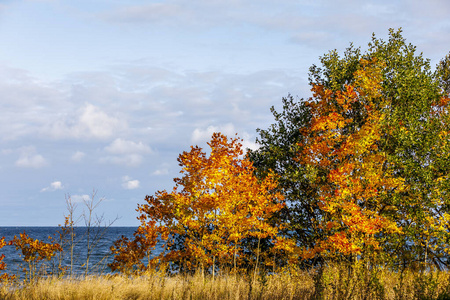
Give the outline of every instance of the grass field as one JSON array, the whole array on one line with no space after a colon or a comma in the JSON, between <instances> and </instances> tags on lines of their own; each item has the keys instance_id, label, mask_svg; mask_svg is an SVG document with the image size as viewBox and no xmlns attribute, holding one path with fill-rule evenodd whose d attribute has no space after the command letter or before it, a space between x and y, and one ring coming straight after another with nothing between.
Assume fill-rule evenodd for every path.
<instances>
[{"instance_id":1,"label":"grass field","mask_svg":"<svg viewBox=\"0 0 450 300\"><path fill-rule=\"evenodd\" d=\"M1 299L94 299L98 300L115 299L199 299L203 300L212 299L435 299L439 300L450 299L450 277L449 272L438 271L422 272L408 270L401 273L380 270L364 274L356 272L349 273L345 268L335 266L326 268L323 273L322 282L314 281L314 272L295 270L288 271L277 274L256 277L244 275L225 275L217 276L213 279L210 275L204 277L200 274L188 275L162 276L156 273L139 276L104 275L73 278L39 278L26 284L4 285L1 290Z\"/></svg>"}]
</instances>

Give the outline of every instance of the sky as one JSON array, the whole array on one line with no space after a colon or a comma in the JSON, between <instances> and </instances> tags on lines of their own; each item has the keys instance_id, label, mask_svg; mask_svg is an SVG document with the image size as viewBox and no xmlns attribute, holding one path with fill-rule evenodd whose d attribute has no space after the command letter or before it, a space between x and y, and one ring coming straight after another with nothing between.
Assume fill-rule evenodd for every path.
<instances>
[{"instance_id":1,"label":"sky","mask_svg":"<svg viewBox=\"0 0 450 300\"><path fill-rule=\"evenodd\" d=\"M352 43L364 50L374 33L379 38L387 39L389 28L402 28L404 37L435 66L450 50L450 0L373 0L188 0L145 1L105 0L0 0L0 226L56 226L64 222L64 216L68 214L65 200L69 197L76 206L74 215L81 216L86 209L84 200L102 201L94 212L115 226L138 226L136 204L143 203L145 196L174 186L173 178L180 176L177 156L194 144L205 148L213 132L218 131L232 137L236 132L244 141L244 148L256 149L257 128L267 129L274 121L269 107L281 108L281 98L290 94L300 101L311 96L308 83L309 66L319 63L319 57L334 49L342 53Z\"/></svg>"}]
</instances>

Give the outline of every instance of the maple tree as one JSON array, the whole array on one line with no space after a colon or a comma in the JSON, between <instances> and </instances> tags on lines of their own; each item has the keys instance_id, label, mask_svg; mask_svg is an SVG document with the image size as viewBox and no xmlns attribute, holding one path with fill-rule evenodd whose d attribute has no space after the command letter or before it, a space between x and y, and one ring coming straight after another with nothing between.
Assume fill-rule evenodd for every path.
<instances>
[{"instance_id":1,"label":"maple tree","mask_svg":"<svg viewBox=\"0 0 450 300\"><path fill-rule=\"evenodd\" d=\"M270 174L264 180L259 180L254 174L254 167L248 159L242 157L244 153L239 138L230 139L219 133L215 133L209 143L210 151L209 155L198 146L192 147L189 152L183 152L178 159L183 177L174 179L176 184L171 192L159 191L153 196L147 196L144 204L138 206L139 218L141 225L135 233L133 241L122 237L111 249L115 255L114 262L110 265L113 270L145 269L155 264L171 263L171 267L177 266L182 271L210 270L213 274L218 266L226 266L236 270L244 265L253 265L256 269L261 259L260 248L250 249L242 244L246 238L255 238L260 243L263 238L276 245L277 251L288 251L292 244L277 235L278 231L276 226L269 224L270 217L284 206L283 198L280 193L273 191L277 183L274 175ZM153 257L149 255L159 241L164 245L162 253ZM147 265L142 261L147 256Z\"/></svg>"}]
</instances>

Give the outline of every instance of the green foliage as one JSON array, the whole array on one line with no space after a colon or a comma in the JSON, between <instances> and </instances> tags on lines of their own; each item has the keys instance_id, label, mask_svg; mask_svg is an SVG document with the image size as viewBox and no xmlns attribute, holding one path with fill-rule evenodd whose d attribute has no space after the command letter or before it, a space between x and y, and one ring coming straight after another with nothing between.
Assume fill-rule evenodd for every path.
<instances>
[{"instance_id":1,"label":"green foliage","mask_svg":"<svg viewBox=\"0 0 450 300\"><path fill-rule=\"evenodd\" d=\"M437 67L437 72L440 82L440 86L444 93L450 94L450 54L449 52L440 62Z\"/></svg>"},{"instance_id":2,"label":"green foliage","mask_svg":"<svg viewBox=\"0 0 450 300\"><path fill-rule=\"evenodd\" d=\"M387 41L373 37L365 53L351 45L341 57L337 51L331 51L320 58L321 66L311 66L309 76L311 87L320 86L332 92L327 100L338 109L337 97L349 85L355 85L357 71L364 68L363 61L378 61L382 67L382 81L380 85L380 100L374 109L385 116L379 128L381 137L377 143L378 152L386 158L383 170L389 169L394 177L404 180L405 186L402 190L390 189L379 200L378 213L395 221L404 233L385 235L383 245L385 261L397 266L417 265L417 261L426 264L431 262L440 266L447 265L450 239L449 232L450 227L448 210L450 206L449 192L450 160L449 142L450 124L448 108L449 66L449 56L442 60L435 72L431 71L430 62L417 52L415 46L406 43L400 30L391 30ZM318 208L317 192L312 183L312 179L326 176L297 159L304 138L298 133L300 129L308 132L310 128L311 112L302 100L296 101L290 96L283 100L283 112L279 113L272 109L276 121L266 130L258 129L260 148L249 155L262 177L270 168L282 177L279 187L290 204L279 217L289 224L288 231L296 238L299 246L312 247L323 234L316 222L324 218L324 212ZM351 109L342 113L344 118L351 120L350 124L342 129L341 134L349 134L362 128L371 113L360 103L353 103Z\"/></svg>"},{"instance_id":3,"label":"green foliage","mask_svg":"<svg viewBox=\"0 0 450 300\"><path fill-rule=\"evenodd\" d=\"M301 149L299 145L303 142L304 136L300 133L300 129L308 125L311 117L309 109L302 100L296 100L293 96L289 95L282 99L283 107L282 112L277 112L274 107L270 109L276 121L267 130L257 129L260 136L256 141L260 146L259 150L249 152L248 156L256 168L256 175L264 177L272 171L278 175L278 185L277 190L283 193L285 197L286 206L273 217L278 222L286 224L286 228L282 229L283 234L295 239L300 246L314 247L318 239L322 238L322 231L316 227L315 221L320 215L316 193L307 176L308 171L303 164L296 159Z\"/></svg>"}]
</instances>

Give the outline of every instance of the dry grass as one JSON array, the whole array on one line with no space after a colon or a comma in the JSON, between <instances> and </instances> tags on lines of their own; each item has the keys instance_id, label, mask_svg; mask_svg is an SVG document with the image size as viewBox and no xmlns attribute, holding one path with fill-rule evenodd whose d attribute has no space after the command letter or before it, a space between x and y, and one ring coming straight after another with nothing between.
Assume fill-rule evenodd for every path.
<instances>
[{"instance_id":1,"label":"dry grass","mask_svg":"<svg viewBox=\"0 0 450 300\"><path fill-rule=\"evenodd\" d=\"M252 299L308 299L312 288L312 282L293 281L290 276L284 275L270 276L263 280L261 278L252 284L248 277L228 275L216 277L214 280L209 276L204 277L200 275L164 277L155 274L147 276L134 277L114 276L90 276L85 278L71 279L42 278L30 284L25 285L20 288L3 288L1 299L62 299L106 299L202 299Z\"/></svg>"},{"instance_id":2,"label":"dry grass","mask_svg":"<svg viewBox=\"0 0 450 300\"><path fill-rule=\"evenodd\" d=\"M249 276L233 275L218 276L213 280L211 276L202 276L198 274L190 276L179 275L168 277L155 273L137 277L115 276L92 276L77 278L40 278L33 282L19 286L3 286L0 290L0 299L19 299L23 300L44 299L99 299L199 299L203 300L216 299L312 299L314 292L314 283L311 274L306 271L291 271L278 274L260 277L254 282ZM345 268L335 266L327 268L323 274L323 291L321 299L387 299L391 300L434 299L441 300L450 299L450 273L437 271L425 273L407 271L400 273L380 270L367 276L361 273L347 274Z\"/></svg>"},{"instance_id":3,"label":"dry grass","mask_svg":"<svg viewBox=\"0 0 450 300\"><path fill-rule=\"evenodd\" d=\"M385 269L372 269L368 270L364 268L354 269L350 272L348 268L339 265L335 266L330 266L324 271L322 279L323 288L322 299L372 299L395 300L414 300L418 299L425 300L450 300L450 272L437 270L427 271L411 270L407 269L402 272L396 272Z\"/></svg>"}]
</instances>

